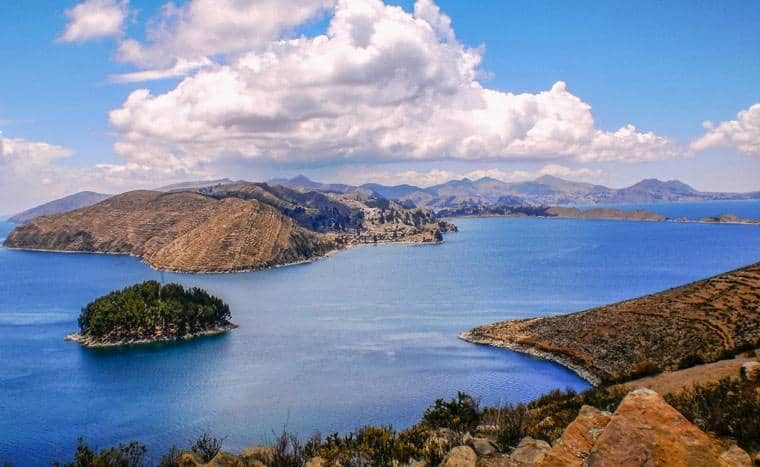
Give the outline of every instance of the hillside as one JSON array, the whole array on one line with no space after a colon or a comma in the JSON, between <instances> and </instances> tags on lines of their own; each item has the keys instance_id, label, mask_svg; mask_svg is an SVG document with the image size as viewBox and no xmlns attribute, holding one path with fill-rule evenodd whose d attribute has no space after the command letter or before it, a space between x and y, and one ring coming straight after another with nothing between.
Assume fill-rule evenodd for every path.
<instances>
[{"instance_id":1,"label":"hillside","mask_svg":"<svg viewBox=\"0 0 760 467\"><path fill-rule=\"evenodd\" d=\"M540 318L506 321L476 328L460 336L468 341L510 348L555 360L572 368L593 382L626 380L662 370L670 370L704 361L711 362L760 345L760 262L747 267L651 295L571 314Z\"/></svg>"},{"instance_id":2,"label":"hillside","mask_svg":"<svg viewBox=\"0 0 760 467\"><path fill-rule=\"evenodd\" d=\"M23 224L37 217L45 215L53 215L77 209L95 204L112 196L112 195L98 193L90 191L82 191L38 206L14 215L7 220L16 224Z\"/></svg>"},{"instance_id":3,"label":"hillside","mask_svg":"<svg viewBox=\"0 0 760 467\"><path fill-rule=\"evenodd\" d=\"M238 183L204 188L194 191L177 191L166 193L154 191L135 191L116 196L94 205L59 215L42 217L14 229L4 242L7 247L23 249L126 254L138 256L154 268L187 272L218 272L256 269L310 260L351 244L384 241L436 242L442 239L441 233L454 227L439 221L429 211L404 209L397 204L384 200L331 197L317 192L302 192L262 184Z\"/></svg>"}]
</instances>

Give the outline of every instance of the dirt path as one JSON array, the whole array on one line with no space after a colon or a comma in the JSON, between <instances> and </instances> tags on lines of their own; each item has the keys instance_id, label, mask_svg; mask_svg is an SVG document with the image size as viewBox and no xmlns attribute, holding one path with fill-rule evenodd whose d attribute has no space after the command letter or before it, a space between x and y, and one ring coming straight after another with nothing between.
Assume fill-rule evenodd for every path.
<instances>
[{"instance_id":1,"label":"dirt path","mask_svg":"<svg viewBox=\"0 0 760 467\"><path fill-rule=\"evenodd\" d=\"M700 365L687 369L661 373L661 374L631 381L621 385L631 388L643 387L652 389L661 394L665 394L677 392L684 388L690 387L697 383L704 383L717 380L727 376L738 379L741 366L744 362L755 360L754 356L751 357L743 355L729 360L723 360L707 364Z\"/></svg>"}]
</instances>

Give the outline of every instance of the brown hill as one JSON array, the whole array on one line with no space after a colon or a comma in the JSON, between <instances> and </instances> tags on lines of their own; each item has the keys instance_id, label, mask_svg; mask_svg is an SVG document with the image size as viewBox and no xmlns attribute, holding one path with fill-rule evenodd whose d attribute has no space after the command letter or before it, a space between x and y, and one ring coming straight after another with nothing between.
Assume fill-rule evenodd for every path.
<instances>
[{"instance_id":1,"label":"brown hill","mask_svg":"<svg viewBox=\"0 0 760 467\"><path fill-rule=\"evenodd\" d=\"M349 244L379 241L440 241L440 231L454 228L450 224L440 223L429 211L404 209L386 200L365 199L333 197L321 193L296 191L264 184L241 183L180 192L135 191L116 196L94 205L59 215L39 217L13 231L6 239L5 246L22 249L127 254L139 256L154 268L188 272L216 272L249 270L309 260Z\"/></svg>"},{"instance_id":2,"label":"brown hill","mask_svg":"<svg viewBox=\"0 0 760 467\"><path fill-rule=\"evenodd\" d=\"M662 370L669 370L717 360L760 345L760 262L750 266L648 296L566 315L509 321L483 326L464 333L462 337L473 342L506 347L552 359L572 368L593 382L626 380Z\"/></svg>"}]
</instances>

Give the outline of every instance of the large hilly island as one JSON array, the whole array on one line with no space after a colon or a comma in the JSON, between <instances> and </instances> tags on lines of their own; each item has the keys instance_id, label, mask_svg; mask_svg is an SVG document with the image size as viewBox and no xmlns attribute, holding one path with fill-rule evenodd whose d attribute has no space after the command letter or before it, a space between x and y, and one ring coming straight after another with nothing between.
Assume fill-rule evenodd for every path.
<instances>
[{"instance_id":1,"label":"large hilly island","mask_svg":"<svg viewBox=\"0 0 760 467\"><path fill-rule=\"evenodd\" d=\"M760 345L760 262L747 267L651 295L567 315L507 321L476 328L460 336L469 341L514 349L552 359L571 367L593 382L621 381L663 370L671 370L717 360Z\"/></svg>"},{"instance_id":2,"label":"large hilly island","mask_svg":"<svg viewBox=\"0 0 760 467\"><path fill-rule=\"evenodd\" d=\"M141 190L118 195L94 205L57 215L38 217L12 231L5 241L7 247L20 249L125 254L139 256L153 268L185 272L218 272L250 270L310 260L351 244L385 241L435 242L442 239L441 233L454 227L439 220L430 212L422 209L406 209L395 203L360 192L343 195L332 195L264 184L238 183L185 191L163 192Z\"/></svg>"}]
</instances>

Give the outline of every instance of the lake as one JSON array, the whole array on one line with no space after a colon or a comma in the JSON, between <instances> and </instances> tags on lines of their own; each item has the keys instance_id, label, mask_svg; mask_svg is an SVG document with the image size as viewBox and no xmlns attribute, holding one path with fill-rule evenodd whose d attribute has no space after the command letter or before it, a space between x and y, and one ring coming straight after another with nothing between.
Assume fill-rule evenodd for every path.
<instances>
[{"instance_id":1,"label":"lake","mask_svg":"<svg viewBox=\"0 0 760 467\"><path fill-rule=\"evenodd\" d=\"M488 404L526 401L555 388L583 390L589 385L559 365L503 350L473 345L456 339L457 334L474 326L506 319L565 313L657 291L760 260L760 226L545 219L455 219L461 232L447 235L442 245L385 245L354 248L313 263L256 272L218 275L185 275L156 272L133 257L0 250L0 458L21 465L48 465L53 460L70 460L79 434L100 448L134 439L149 445L149 454L158 457L173 444L186 446L204 430L225 438L224 448L233 451L255 443L271 441L283 427L301 434L343 432L368 424L391 424L400 429L413 424L436 398L449 398L462 389ZM226 335L176 344L101 351L87 350L62 338L77 329L76 319L82 306L102 294L149 278L202 287L227 301L240 328ZM734 205L711 203L707 206L667 205L668 212L719 214ZM744 217L760 217L760 201L741 203ZM0 239L13 227L0 222Z\"/></svg>"}]
</instances>

